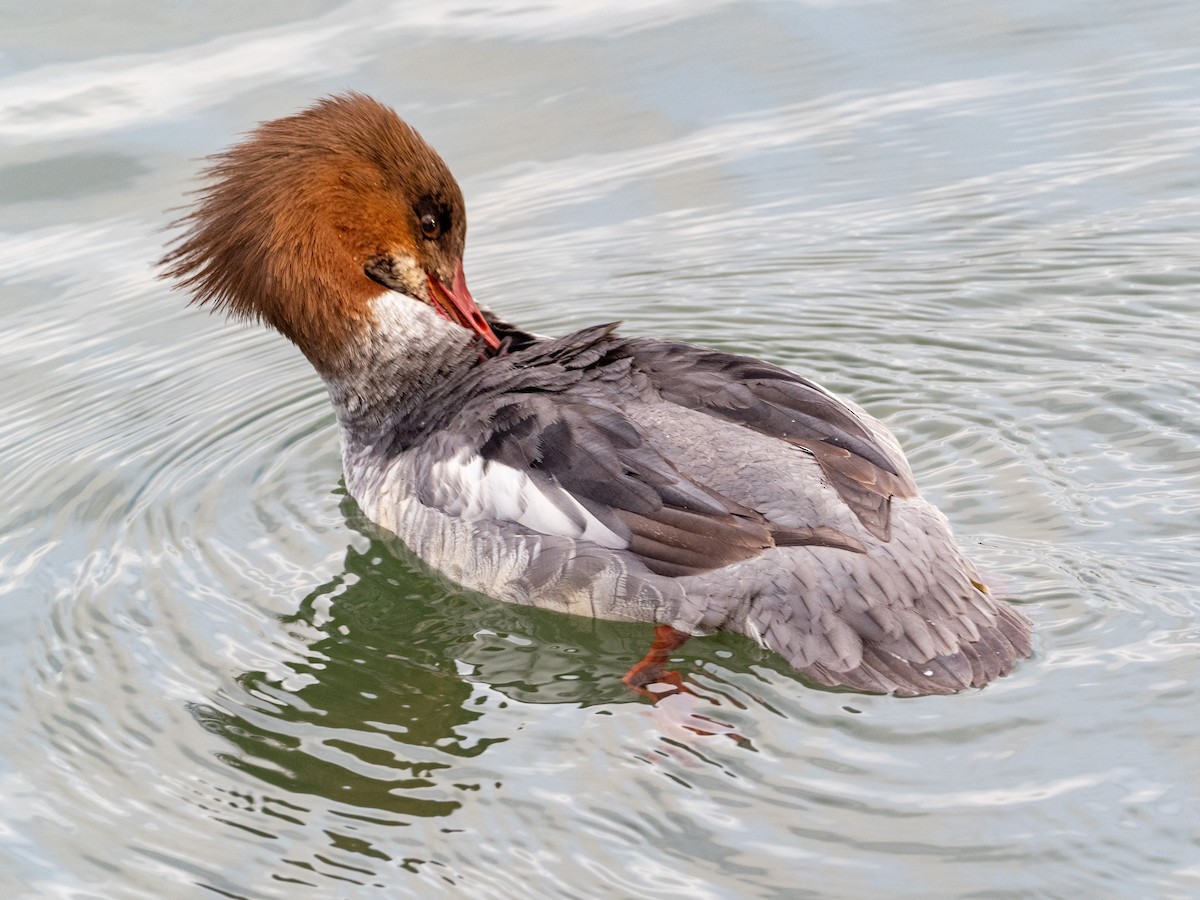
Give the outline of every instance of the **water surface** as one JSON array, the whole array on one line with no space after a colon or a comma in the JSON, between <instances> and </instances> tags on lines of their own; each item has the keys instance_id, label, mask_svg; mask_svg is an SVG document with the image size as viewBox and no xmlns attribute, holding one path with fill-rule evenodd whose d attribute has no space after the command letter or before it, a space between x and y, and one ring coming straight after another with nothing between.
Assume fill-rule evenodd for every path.
<instances>
[{"instance_id":1,"label":"water surface","mask_svg":"<svg viewBox=\"0 0 1200 900\"><path fill-rule=\"evenodd\" d=\"M1196 584L1200 495L1200 48L1200 10L1188 2L651 2L631 8L594 2L156 4L128 0L90 12L60 4L9 8L0 53L0 632L0 894L13 897L691 896L699 898L917 896L1194 896L1200 893L1199 593ZM152 273L169 222L205 156L255 124L351 87L391 103L440 150L462 181L472 219L466 271L476 297L534 330L555 334L598 321L766 357L851 396L895 428L918 475L996 591L1017 601L1036 624L1036 655L1001 683L959 697L900 700L815 690L747 641L727 635L687 643L676 660L711 714L743 738L698 737L623 690L618 678L645 649L649 630L504 606L460 591L374 540L341 487L338 441L320 381L282 338L191 310Z\"/></svg>"}]
</instances>

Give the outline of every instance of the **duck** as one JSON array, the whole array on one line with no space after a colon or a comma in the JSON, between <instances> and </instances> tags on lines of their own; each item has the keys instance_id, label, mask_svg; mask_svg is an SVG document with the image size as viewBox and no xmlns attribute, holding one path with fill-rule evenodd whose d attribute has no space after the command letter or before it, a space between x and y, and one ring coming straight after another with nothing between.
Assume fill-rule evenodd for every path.
<instances>
[{"instance_id":1,"label":"duck","mask_svg":"<svg viewBox=\"0 0 1200 900\"><path fill-rule=\"evenodd\" d=\"M1031 654L1031 622L1012 604L993 596L955 542L946 517L920 493L902 449L890 430L856 404L791 371L757 359L679 341L618 333L618 323L597 324L557 338L526 331L475 303L462 267L467 225L464 195L443 159L388 105L354 92L325 97L300 112L265 122L209 161L205 182L159 262L160 274L202 308L267 325L296 345L323 381L337 417L345 488L369 520L450 581L500 601L654 626L650 650L624 678L636 690L668 680L671 654L689 637L733 631L774 652L811 686L898 696L953 694L990 683Z\"/></svg>"}]
</instances>

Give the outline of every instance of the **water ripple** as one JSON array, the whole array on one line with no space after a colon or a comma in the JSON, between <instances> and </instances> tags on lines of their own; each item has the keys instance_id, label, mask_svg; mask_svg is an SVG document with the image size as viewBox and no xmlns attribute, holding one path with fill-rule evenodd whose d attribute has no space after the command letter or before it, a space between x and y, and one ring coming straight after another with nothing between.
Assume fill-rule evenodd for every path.
<instances>
[{"instance_id":1,"label":"water ripple","mask_svg":"<svg viewBox=\"0 0 1200 900\"><path fill-rule=\"evenodd\" d=\"M0 533L4 748L0 756L0 894L156 897L207 890L229 896L364 895L864 896L872 893L1185 895L1196 883L1194 714L1199 603L1193 572L1200 457L1195 295L1199 287L1196 51L1161 31L1186 33L1188 7L1116 11L1100 29L1076 22L1081 6L986 18L951 2L918 14L912 4L773 5L660 2L627 9L556 1L520 7L349 4L283 19L191 24L184 41L130 33L127 54L47 60L0 76L0 129L12 222L0 236L3 493L9 503ZM627 693L618 678L645 649L646 629L503 606L453 588L373 532L341 488L338 442L320 382L285 341L195 313L153 279L162 239L156 208L176 204L189 162L253 121L350 82L393 92L453 140L473 216L467 274L479 299L543 332L624 318L627 333L655 333L763 356L852 396L896 428L924 489L947 513L996 592L1022 603L1037 623L1036 657L982 693L905 701L813 690L751 642L727 635L688 643L674 660L697 694L652 709Z\"/></svg>"}]
</instances>

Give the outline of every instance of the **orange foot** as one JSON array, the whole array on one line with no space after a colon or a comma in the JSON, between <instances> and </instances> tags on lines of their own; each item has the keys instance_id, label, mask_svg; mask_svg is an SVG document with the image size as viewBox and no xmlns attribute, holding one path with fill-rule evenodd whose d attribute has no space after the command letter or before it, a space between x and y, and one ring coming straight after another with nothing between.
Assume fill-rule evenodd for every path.
<instances>
[{"instance_id":1,"label":"orange foot","mask_svg":"<svg viewBox=\"0 0 1200 900\"><path fill-rule=\"evenodd\" d=\"M666 668L670 654L688 640L689 635L666 625L657 625L653 644L645 657L631 668L621 681L630 689L650 699L655 706L657 720L667 734L689 733L700 737L726 736L741 744L749 746L749 742L730 725L700 713L698 706L701 702L716 705L716 701L699 695L684 683L679 673Z\"/></svg>"},{"instance_id":2,"label":"orange foot","mask_svg":"<svg viewBox=\"0 0 1200 900\"><path fill-rule=\"evenodd\" d=\"M685 686L679 673L666 669L670 654L684 644L690 636L667 625L656 625L652 646L643 659L634 665L622 679L623 683L632 690L649 698L653 701L678 693L691 693L690 689Z\"/></svg>"}]
</instances>

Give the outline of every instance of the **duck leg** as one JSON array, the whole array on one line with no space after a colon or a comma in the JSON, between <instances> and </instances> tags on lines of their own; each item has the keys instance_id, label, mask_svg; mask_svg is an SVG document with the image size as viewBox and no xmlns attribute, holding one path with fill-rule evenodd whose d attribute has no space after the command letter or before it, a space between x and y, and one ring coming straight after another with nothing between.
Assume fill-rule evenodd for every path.
<instances>
[{"instance_id":1,"label":"duck leg","mask_svg":"<svg viewBox=\"0 0 1200 900\"><path fill-rule=\"evenodd\" d=\"M666 669L670 654L688 640L690 635L665 625L657 625L652 645L644 658L632 667L622 680L631 690L649 697L654 706L656 719L667 734L677 737L685 733L705 738L723 735L744 746L750 746L749 741L737 732L733 726L698 712L696 704L702 700L711 703L717 703L711 698L698 695L684 684L680 673Z\"/></svg>"},{"instance_id":2,"label":"duck leg","mask_svg":"<svg viewBox=\"0 0 1200 900\"><path fill-rule=\"evenodd\" d=\"M631 689L655 700L674 693L689 692L678 673L666 669L670 654L681 646L689 639L690 635L667 625L655 625L653 644L644 658L633 666L622 679L623 683ZM649 685L669 685L671 690L650 690Z\"/></svg>"}]
</instances>

